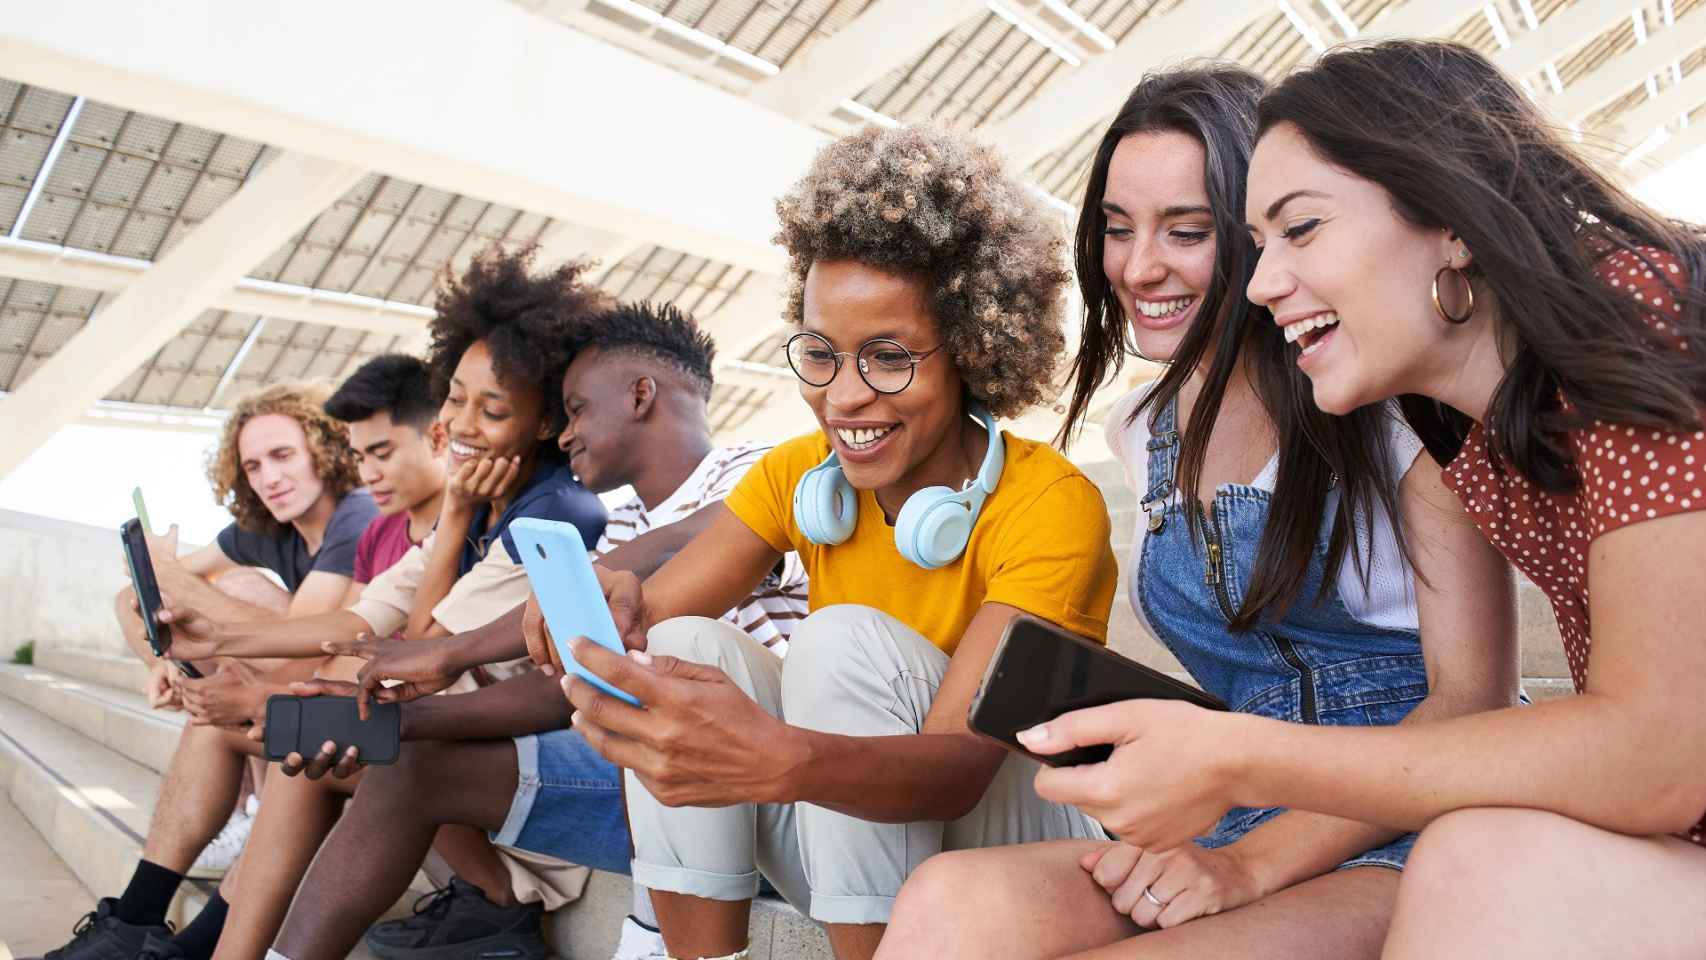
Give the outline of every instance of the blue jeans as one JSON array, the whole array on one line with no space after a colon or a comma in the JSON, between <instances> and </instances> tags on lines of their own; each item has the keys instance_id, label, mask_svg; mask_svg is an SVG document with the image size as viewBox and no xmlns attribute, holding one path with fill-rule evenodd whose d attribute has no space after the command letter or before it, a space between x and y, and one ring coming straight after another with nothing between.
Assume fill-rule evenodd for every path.
<instances>
[{"instance_id":1,"label":"blue jeans","mask_svg":"<svg viewBox=\"0 0 1706 960\"><path fill-rule=\"evenodd\" d=\"M577 731L566 729L515 738L519 773L516 793L502 829L490 837L495 844L513 847L603 871L627 874L630 870L630 842L621 791L621 771L594 751Z\"/></svg>"}]
</instances>

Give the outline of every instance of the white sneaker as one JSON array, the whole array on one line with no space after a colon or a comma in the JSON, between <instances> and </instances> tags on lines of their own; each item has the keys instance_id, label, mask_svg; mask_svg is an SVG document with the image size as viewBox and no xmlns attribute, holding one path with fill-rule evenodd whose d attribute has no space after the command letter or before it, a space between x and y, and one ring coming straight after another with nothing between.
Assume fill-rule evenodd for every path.
<instances>
[{"instance_id":1,"label":"white sneaker","mask_svg":"<svg viewBox=\"0 0 1706 960\"><path fill-rule=\"evenodd\" d=\"M215 879L223 877L237 859L250 833L258 803L252 795L242 810L235 811L217 836L202 851L185 876L192 878L201 879Z\"/></svg>"},{"instance_id":2,"label":"white sneaker","mask_svg":"<svg viewBox=\"0 0 1706 960\"><path fill-rule=\"evenodd\" d=\"M659 932L648 928L641 924L631 915L623 921L619 942L612 960L670 960L663 938Z\"/></svg>"}]
</instances>

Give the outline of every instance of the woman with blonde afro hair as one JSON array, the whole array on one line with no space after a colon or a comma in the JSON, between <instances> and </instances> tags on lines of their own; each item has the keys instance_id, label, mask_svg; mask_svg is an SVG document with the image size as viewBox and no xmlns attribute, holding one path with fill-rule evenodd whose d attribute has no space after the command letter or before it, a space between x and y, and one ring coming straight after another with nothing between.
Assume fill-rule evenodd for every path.
<instances>
[{"instance_id":1,"label":"woman with blonde afro hair","mask_svg":"<svg viewBox=\"0 0 1706 960\"><path fill-rule=\"evenodd\" d=\"M1031 785L1038 765L970 732L967 711L1002 634L1022 614L1102 643L1117 575L1105 506L1096 487L1050 445L998 430L995 423L1049 397L1061 333L1066 248L1057 223L1004 171L998 154L946 130L906 128L856 133L829 145L777 205L790 262L787 358L819 429L775 446L739 480L705 530L643 583L629 573L600 573L627 643L648 656L627 659L592 645L575 649L579 663L645 704L639 711L577 681L567 688L585 739L625 773L635 883L650 890L670 957L745 957L749 904L762 874L796 907L824 925L840 959L872 957L903 881L925 858L938 851L1049 839L1103 839L1101 828L1074 809L1041 800ZM809 574L809 615L794 623L785 662L719 617L732 601L758 588L785 553L796 552Z\"/></svg>"},{"instance_id":2,"label":"woman with blonde afro hair","mask_svg":"<svg viewBox=\"0 0 1706 960\"><path fill-rule=\"evenodd\" d=\"M1054 218L1027 189L1007 176L995 150L951 132L925 127L870 128L833 143L821 152L804 178L776 203L782 226L776 238L790 254L786 320L798 325L803 321L806 278L813 262L846 259L924 279L938 331L972 398L997 417L1014 417L1035 404L1053 399L1053 375L1064 348L1063 315L1065 286L1070 281L1065 242Z\"/></svg>"}]
</instances>

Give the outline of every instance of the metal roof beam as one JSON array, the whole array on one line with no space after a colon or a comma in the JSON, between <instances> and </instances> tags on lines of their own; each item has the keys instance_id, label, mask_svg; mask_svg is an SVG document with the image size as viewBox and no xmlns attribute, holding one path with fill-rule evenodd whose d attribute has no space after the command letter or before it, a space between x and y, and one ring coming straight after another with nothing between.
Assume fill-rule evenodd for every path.
<instances>
[{"instance_id":1,"label":"metal roof beam","mask_svg":"<svg viewBox=\"0 0 1706 960\"><path fill-rule=\"evenodd\" d=\"M1365 29L1359 39L1370 41L1411 37L1438 37L1450 34L1465 20L1482 12L1486 4L1483 0L1410 0L1402 6L1384 13Z\"/></svg>"},{"instance_id":2,"label":"metal roof beam","mask_svg":"<svg viewBox=\"0 0 1706 960\"><path fill-rule=\"evenodd\" d=\"M244 314L397 335L418 334L434 314L426 307L244 277L215 297L209 308ZM138 281L153 264L149 262L46 244L0 238L0 276L116 294Z\"/></svg>"},{"instance_id":3,"label":"metal roof beam","mask_svg":"<svg viewBox=\"0 0 1706 960\"><path fill-rule=\"evenodd\" d=\"M1665 89L1659 95L1615 116L1612 121L1615 128L1612 132L1618 135L1625 148L1633 148L1641 143L1647 136L1681 115L1692 111L1706 101L1706 70L1699 70L1685 77L1682 82Z\"/></svg>"},{"instance_id":4,"label":"metal roof beam","mask_svg":"<svg viewBox=\"0 0 1706 960\"><path fill-rule=\"evenodd\" d=\"M853 98L887 73L917 57L940 37L985 8L984 0L941 0L922 4L914 0L878 0L851 22L827 38L812 45L779 73L753 86L748 99L792 118L813 122L829 114L845 99Z\"/></svg>"},{"instance_id":5,"label":"metal roof beam","mask_svg":"<svg viewBox=\"0 0 1706 960\"><path fill-rule=\"evenodd\" d=\"M988 130L990 140L1007 154L1015 170L1025 170L1064 141L1116 109L1124 95L1147 71L1194 56L1215 53L1256 17L1277 11L1271 0L1193 0L1136 28L1112 51L1092 59L1043 88L1035 97Z\"/></svg>"},{"instance_id":6,"label":"metal roof beam","mask_svg":"<svg viewBox=\"0 0 1706 960\"><path fill-rule=\"evenodd\" d=\"M1578 123L1644 82L1647 77L1670 63L1683 59L1706 43L1706 6L1698 6L1677 19L1672 27L1651 32L1648 43L1637 46L1613 58L1560 93L1542 98L1541 102L1562 122Z\"/></svg>"},{"instance_id":7,"label":"metal roof beam","mask_svg":"<svg viewBox=\"0 0 1706 960\"><path fill-rule=\"evenodd\" d=\"M1657 174L1706 146L1706 123L1696 122L1674 135L1633 164L1635 174L1644 178Z\"/></svg>"},{"instance_id":8,"label":"metal roof beam","mask_svg":"<svg viewBox=\"0 0 1706 960\"><path fill-rule=\"evenodd\" d=\"M149 359L264 258L360 181L364 168L299 154L284 153L271 161L149 269L97 311L84 326L0 404L0 413L7 425L6 443L0 445L0 477L8 474L64 424L74 420Z\"/></svg>"},{"instance_id":9,"label":"metal roof beam","mask_svg":"<svg viewBox=\"0 0 1706 960\"><path fill-rule=\"evenodd\" d=\"M1538 29L1516 36L1510 47L1497 53L1494 58L1501 68L1519 77L1528 76L1543 69L1546 65L1587 44L1619 21L1628 21L1630 14L1638 5L1630 0L1580 0L1575 5L1564 8L1542 23Z\"/></svg>"},{"instance_id":10,"label":"metal roof beam","mask_svg":"<svg viewBox=\"0 0 1706 960\"><path fill-rule=\"evenodd\" d=\"M248 4L211 0L159 0L115 5L98 0L60 0L19 7L0 20L0 60L7 76L311 155L362 165L388 174L618 234L669 238L671 248L773 274L781 269L782 255L772 244L774 194L804 170L827 134L501 0L445 4L395 0L300 0L291 4ZM304 50L336 70L303 70ZM726 143L763 145L757 150L708 149Z\"/></svg>"}]
</instances>

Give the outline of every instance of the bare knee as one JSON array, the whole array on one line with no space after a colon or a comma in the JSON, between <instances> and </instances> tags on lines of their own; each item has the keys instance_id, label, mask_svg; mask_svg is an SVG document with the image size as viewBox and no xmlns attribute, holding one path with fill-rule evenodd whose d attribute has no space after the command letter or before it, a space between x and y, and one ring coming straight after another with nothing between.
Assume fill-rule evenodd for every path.
<instances>
[{"instance_id":1,"label":"bare knee","mask_svg":"<svg viewBox=\"0 0 1706 960\"><path fill-rule=\"evenodd\" d=\"M981 868L975 851L944 852L929 858L908 876L896 899L888 928L877 954L878 959L941 955L945 944L964 942L957 929L968 915L985 915L984 904L973 907L972 895L979 900L1002 898L1005 885L992 883L988 871Z\"/></svg>"},{"instance_id":2,"label":"bare knee","mask_svg":"<svg viewBox=\"0 0 1706 960\"><path fill-rule=\"evenodd\" d=\"M722 621L698 616L683 616L669 619L654 625L647 633L647 652L653 655L671 656L678 659L697 663L714 664L719 660L721 652L720 646L726 635Z\"/></svg>"},{"instance_id":3,"label":"bare knee","mask_svg":"<svg viewBox=\"0 0 1706 960\"><path fill-rule=\"evenodd\" d=\"M1404 868L1400 891L1401 900L1412 907L1421 902L1455 901L1487 894L1497 894L1508 886L1509 872L1535 861L1530 855L1554 845L1568 820L1550 812L1510 808L1469 808L1446 813L1424 828Z\"/></svg>"},{"instance_id":4,"label":"bare knee","mask_svg":"<svg viewBox=\"0 0 1706 960\"><path fill-rule=\"evenodd\" d=\"M281 617L287 615L290 607L291 595L257 569L239 566L222 572L210 582L213 587L233 599L268 610Z\"/></svg>"}]
</instances>

